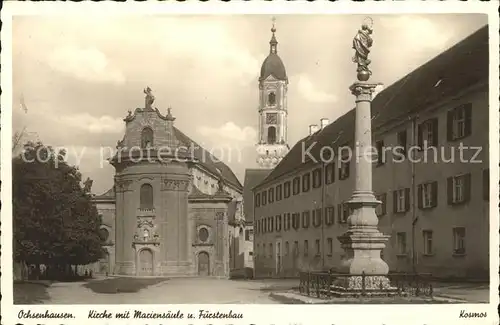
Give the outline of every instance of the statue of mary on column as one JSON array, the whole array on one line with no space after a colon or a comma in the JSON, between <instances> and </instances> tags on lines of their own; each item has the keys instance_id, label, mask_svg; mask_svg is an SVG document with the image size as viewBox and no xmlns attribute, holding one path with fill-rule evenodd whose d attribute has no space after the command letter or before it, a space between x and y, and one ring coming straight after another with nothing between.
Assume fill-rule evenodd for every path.
<instances>
[{"instance_id":1,"label":"statue of mary on column","mask_svg":"<svg viewBox=\"0 0 500 325\"><path fill-rule=\"evenodd\" d=\"M365 23L355 36L353 40L353 49L355 49L355 54L352 60L357 64L358 79L366 81L371 74L371 72L368 67L371 62L368 58L373 41L371 35L373 31L369 25Z\"/></svg>"}]
</instances>

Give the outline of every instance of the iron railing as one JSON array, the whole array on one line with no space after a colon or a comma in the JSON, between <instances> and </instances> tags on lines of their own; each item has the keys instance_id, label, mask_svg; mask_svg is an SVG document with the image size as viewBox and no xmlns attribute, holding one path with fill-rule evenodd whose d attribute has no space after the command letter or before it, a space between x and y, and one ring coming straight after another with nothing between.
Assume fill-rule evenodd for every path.
<instances>
[{"instance_id":1,"label":"iron railing","mask_svg":"<svg viewBox=\"0 0 500 325\"><path fill-rule=\"evenodd\" d=\"M360 296L368 296L375 291L383 291L383 286L381 281L379 284L381 288L374 288L368 283L373 279L379 277L388 277L392 293L399 296L418 297L432 297L433 293L433 287L430 274L399 273L381 274L373 274L367 275L363 272L361 275L349 274L339 274L323 272L300 272L299 292L304 295L320 298L329 298L333 296L335 291L336 283L342 282L347 283L351 277L360 277L361 282L357 291Z\"/></svg>"}]
</instances>

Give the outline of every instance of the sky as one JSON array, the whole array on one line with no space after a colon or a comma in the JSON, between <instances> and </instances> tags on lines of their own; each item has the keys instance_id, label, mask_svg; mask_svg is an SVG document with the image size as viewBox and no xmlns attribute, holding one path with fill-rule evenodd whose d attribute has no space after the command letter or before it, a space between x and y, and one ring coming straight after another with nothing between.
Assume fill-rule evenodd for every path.
<instances>
[{"instance_id":1,"label":"sky","mask_svg":"<svg viewBox=\"0 0 500 325\"><path fill-rule=\"evenodd\" d=\"M13 132L24 129L28 132L25 139L37 139L48 145L67 148L69 162L78 165L84 179L88 177L94 180L92 192L99 194L112 187L114 170L105 160L110 154L101 147L115 147L118 140L122 140L127 112L144 106L144 88L150 86L156 98L154 105L165 115L169 106L176 118L175 125L194 140L224 160L243 183L244 169L256 167L255 145L258 131L258 80L261 64L269 52L272 17L266 15L187 16L155 16L87 17L55 17L19 16L13 18ZM288 93L288 141L291 146L308 134L308 124L319 124L320 118L336 119L355 105L348 88L356 79L356 67L352 60L352 39L366 16L358 15L277 15L276 20L278 54L284 62L289 80ZM373 81L382 82L387 87L440 53L487 24L487 15L434 14L430 15L373 15L373 44L370 55ZM221 155L217 148L232 148ZM21 100L28 111L21 109Z\"/></svg>"}]
</instances>

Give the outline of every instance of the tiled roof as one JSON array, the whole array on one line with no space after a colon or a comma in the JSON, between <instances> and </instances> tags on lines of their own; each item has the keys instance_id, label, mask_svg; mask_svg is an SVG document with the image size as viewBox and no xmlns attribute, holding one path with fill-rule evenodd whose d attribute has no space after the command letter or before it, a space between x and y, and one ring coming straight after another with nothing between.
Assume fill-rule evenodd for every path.
<instances>
[{"instance_id":1,"label":"tiled roof","mask_svg":"<svg viewBox=\"0 0 500 325\"><path fill-rule=\"evenodd\" d=\"M202 166L212 173L216 175L221 175L226 183L229 183L234 186L240 191L242 191L243 187L236 176L228 166L219 160L186 135L178 129L174 127L175 137L180 141L187 147L190 148L192 143L195 148L194 153L194 158L196 158Z\"/></svg>"},{"instance_id":2,"label":"tiled roof","mask_svg":"<svg viewBox=\"0 0 500 325\"><path fill-rule=\"evenodd\" d=\"M488 26L484 26L468 37L420 67L379 93L372 101L373 130L386 124L419 112L445 97L453 95L474 85L488 82L489 74L489 45ZM335 153L338 147L354 141L354 108L315 134L301 139L259 186L267 183L304 166L310 162L302 160L302 142L307 149L313 141L318 141L311 151L311 156L318 157L319 149L327 145L333 147Z\"/></svg>"},{"instance_id":3,"label":"tiled roof","mask_svg":"<svg viewBox=\"0 0 500 325\"><path fill-rule=\"evenodd\" d=\"M199 164L203 166L207 170L215 175L221 175L225 182L235 187L238 191L242 191L243 187L236 176L228 166L219 160L186 135L178 129L174 127L175 137L182 145L188 148L194 147L194 158L197 159ZM103 194L93 197L96 199L102 199L111 198L110 195L114 200L114 189L112 188Z\"/></svg>"},{"instance_id":4,"label":"tiled roof","mask_svg":"<svg viewBox=\"0 0 500 325\"><path fill-rule=\"evenodd\" d=\"M252 189L262 181L266 178L266 177L271 171L271 169L247 169L245 172L244 184L243 193L243 200L245 220L252 222L253 220L254 203L253 202L253 194Z\"/></svg>"},{"instance_id":5,"label":"tiled roof","mask_svg":"<svg viewBox=\"0 0 500 325\"><path fill-rule=\"evenodd\" d=\"M191 201L200 201L200 200L205 202L208 201L226 201L228 202L232 200L232 198L228 193L224 192L219 192L219 191L212 195L204 193L200 190L194 185L193 185L190 192L188 197L190 202Z\"/></svg>"}]
</instances>

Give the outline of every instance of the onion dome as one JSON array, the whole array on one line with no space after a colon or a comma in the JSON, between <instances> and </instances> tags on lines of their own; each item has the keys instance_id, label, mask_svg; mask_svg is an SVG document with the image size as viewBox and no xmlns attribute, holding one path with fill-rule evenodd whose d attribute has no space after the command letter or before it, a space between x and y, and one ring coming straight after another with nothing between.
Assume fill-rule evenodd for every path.
<instances>
[{"instance_id":1,"label":"onion dome","mask_svg":"<svg viewBox=\"0 0 500 325\"><path fill-rule=\"evenodd\" d=\"M282 80L287 81L288 79L286 73L285 67L281 59L277 53L277 45L278 43L275 36L276 29L273 24L272 30L271 28L272 36L270 42L270 53L264 61L262 65L261 70L259 81L263 81L271 75L278 80Z\"/></svg>"}]
</instances>

